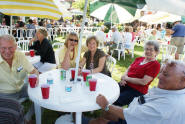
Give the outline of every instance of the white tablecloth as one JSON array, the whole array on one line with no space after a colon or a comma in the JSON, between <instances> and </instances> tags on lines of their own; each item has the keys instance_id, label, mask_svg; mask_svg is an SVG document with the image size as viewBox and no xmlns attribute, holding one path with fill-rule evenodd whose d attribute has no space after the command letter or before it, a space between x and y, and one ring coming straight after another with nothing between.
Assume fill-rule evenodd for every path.
<instances>
[{"instance_id":1,"label":"white tablecloth","mask_svg":"<svg viewBox=\"0 0 185 124\"><path fill-rule=\"evenodd\" d=\"M26 56L26 57L30 63L34 64L40 61L40 56L36 56L32 57L30 56Z\"/></svg>"},{"instance_id":2,"label":"white tablecloth","mask_svg":"<svg viewBox=\"0 0 185 124\"><path fill-rule=\"evenodd\" d=\"M100 108L96 102L96 96L101 93L101 94L105 95L109 102L110 103L114 103L112 102L116 101L119 96L120 90L117 82L110 77L100 73L94 74L93 73L92 77L97 79L97 88L95 92L91 92L89 91L89 87L87 87L83 81L72 84L72 92L68 93L69 92L65 92L65 86L69 84L69 82L67 81L62 81L60 78L60 70L58 69L59 70L54 70L41 74L39 78L39 86L36 88L28 88L28 93L30 98L35 104L36 120L37 124L41 124L41 119L40 106L49 109L59 111L71 112L75 112L80 113L80 119L81 117L81 112L90 111L100 109ZM47 77L51 77L54 79L54 83L50 86L50 94L49 99L45 99L47 100L42 99L41 88L40 89L41 84L43 84L47 82ZM79 120L78 124L82 122L78 118L77 121ZM70 71L66 74L70 75Z\"/></svg>"}]
</instances>

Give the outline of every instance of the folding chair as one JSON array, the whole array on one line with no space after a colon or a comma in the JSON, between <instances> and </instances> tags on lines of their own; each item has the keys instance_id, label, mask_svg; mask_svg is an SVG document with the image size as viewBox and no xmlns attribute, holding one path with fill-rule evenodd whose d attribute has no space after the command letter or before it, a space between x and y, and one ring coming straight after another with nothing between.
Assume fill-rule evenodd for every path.
<instances>
[{"instance_id":1,"label":"folding chair","mask_svg":"<svg viewBox=\"0 0 185 124\"><path fill-rule=\"evenodd\" d=\"M131 47L127 50L131 50L131 54L133 55L131 55L133 59L134 57L134 51L135 45L138 39L138 37L136 37L131 43Z\"/></svg>"},{"instance_id":2,"label":"folding chair","mask_svg":"<svg viewBox=\"0 0 185 124\"><path fill-rule=\"evenodd\" d=\"M123 43L118 43L117 46L117 48L112 51L111 52L111 57L113 55L114 51L118 51L118 62L120 59L120 54L121 56L121 53L124 58L125 61L125 49L123 45Z\"/></svg>"},{"instance_id":3,"label":"folding chair","mask_svg":"<svg viewBox=\"0 0 185 124\"><path fill-rule=\"evenodd\" d=\"M60 42L56 42L52 44L52 47L55 48L55 47L60 48L65 44Z\"/></svg>"},{"instance_id":4,"label":"folding chair","mask_svg":"<svg viewBox=\"0 0 185 124\"><path fill-rule=\"evenodd\" d=\"M164 44L161 45L162 55L162 59L161 63L162 63L167 59L172 59L172 61L175 57L175 54L177 50L177 47L172 45Z\"/></svg>"},{"instance_id":5,"label":"folding chair","mask_svg":"<svg viewBox=\"0 0 185 124\"><path fill-rule=\"evenodd\" d=\"M28 51L29 41L30 40L21 40L17 42L18 48L22 50L23 51Z\"/></svg>"},{"instance_id":6,"label":"folding chair","mask_svg":"<svg viewBox=\"0 0 185 124\"><path fill-rule=\"evenodd\" d=\"M114 68L116 64L116 59L114 57L110 56L108 56L106 60L107 64L106 62L108 68L108 70L109 68L111 75L114 70Z\"/></svg>"},{"instance_id":7,"label":"folding chair","mask_svg":"<svg viewBox=\"0 0 185 124\"><path fill-rule=\"evenodd\" d=\"M34 29L27 29L26 32L26 36L27 40L31 40L35 35L36 34L36 30Z\"/></svg>"}]
</instances>

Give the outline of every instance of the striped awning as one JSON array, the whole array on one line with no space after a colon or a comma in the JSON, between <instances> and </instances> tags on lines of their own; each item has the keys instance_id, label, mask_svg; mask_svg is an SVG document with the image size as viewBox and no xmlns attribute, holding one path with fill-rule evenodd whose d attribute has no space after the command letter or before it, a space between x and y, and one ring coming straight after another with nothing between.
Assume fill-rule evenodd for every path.
<instances>
[{"instance_id":1,"label":"striped awning","mask_svg":"<svg viewBox=\"0 0 185 124\"><path fill-rule=\"evenodd\" d=\"M0 0L0 12L7 15L18 16L24 16L35 17L44 18L48 18L56 20L60 19L60 18L62 15L62 13L55 4L56 3L52 0Z\"/></svg>"}]
</instances>

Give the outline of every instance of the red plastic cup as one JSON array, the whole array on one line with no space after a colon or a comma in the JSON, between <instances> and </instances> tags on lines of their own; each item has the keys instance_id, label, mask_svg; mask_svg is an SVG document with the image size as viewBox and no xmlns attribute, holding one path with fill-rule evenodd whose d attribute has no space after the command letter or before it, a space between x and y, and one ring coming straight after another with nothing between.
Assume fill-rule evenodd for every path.
<instances>
[{"instance_id":1,"label":"red plastic cup","mask_svg":"<svg viewBox=\"0 0 185 124\"><path fill-rule=\"evenodd\" d=\"M170 41L168 41L168 44L170 44Z\"/></svg>"},{"instance_id":2,"label":"red plastic cup","mask_svg":"<svg viewBox=\"0 0 185 124\"><path fill-rule=\"evenodd\" d=\"M30 56L33 57L34 57L35 53L34 50L30 50Z\"/></svg>"},{"instance_id":3,"label":"red plastic cup","mask_svg":"<svg viewBox=\"0 0 185 124\"><path fill-rule=\"evenodd\" d=\"M49 97L49 91L50 87L49 84L43 84L41 85L42 97L44 99L48 99Z\"/></svg>"},{"instance_id":4,"label":"red plastic cup","mask_svg":"<svg viewBox=\"0 0 185 124\"><path fill-rule=\"evenodd\" d=\"M89 84L90 88L89 86L90 90L91 91L96 91L96 89L97 79L89 79Z\"/></svg>"},{"instance_id":5,"label":"red plastic cup","mask_svg":"<svg viewBox=\"0 0 185 124\"><path fill-rule=\"evenodd\" d=\"M29 83L31 88L35 88L36 87L37 75L35 74L31 74L28 79Z\"/></svg>"},{"instance_id":6,"label":"red plastic cup","mask_svg":"<svg viewBox=\"0 0 185 124\"><path fill-rule=\"evenodd\" d=\"M89 73L90 75L90 70L82 70L82 72L83 80L86 81L86 78Z\"/></svg>"},{"instance_id":7,"label":"red plastic cup","mask_svg":"<svg viewBox=\"0 0 185 124\"><path fill-rule=\"evenodd\" d=\"M108 38L108 34L106 34L106 38Z\"/></svg>"},{"instance_id":8,"label":"red plastic cup","mask_svg":"<svg viewBox=\"0 0 185 124\"><path fill-rule=\"evenodd\" d=\"M71 71L71 76L73 80L75 77L75 68L72 68Z\"/></svg>"}]
</instances>

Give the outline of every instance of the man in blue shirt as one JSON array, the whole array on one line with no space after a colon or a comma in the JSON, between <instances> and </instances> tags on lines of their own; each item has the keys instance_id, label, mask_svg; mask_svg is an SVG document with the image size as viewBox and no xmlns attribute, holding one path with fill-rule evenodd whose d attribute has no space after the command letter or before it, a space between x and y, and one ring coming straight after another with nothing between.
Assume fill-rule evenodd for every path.
<instances>
[{"instance_id":1,"label":"man in blue shirt","mask_svg":"<svg viewBox=\"0 0 185 124\"><path fill-rule=\"evenodd\" d=\"M179 54L182 54L183 52L185 40L185 25L181 23L179 22L181 21L177 21L176 23L175 21L175 24L171 31L172 37L170 44L173 45L175 45L177 47L177 51L175 55L175 59L179 60L177 59L179 59Z\"/></svg>"}]
</instances>

